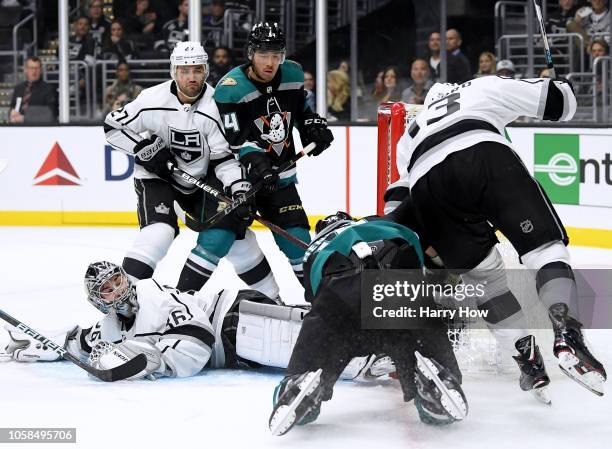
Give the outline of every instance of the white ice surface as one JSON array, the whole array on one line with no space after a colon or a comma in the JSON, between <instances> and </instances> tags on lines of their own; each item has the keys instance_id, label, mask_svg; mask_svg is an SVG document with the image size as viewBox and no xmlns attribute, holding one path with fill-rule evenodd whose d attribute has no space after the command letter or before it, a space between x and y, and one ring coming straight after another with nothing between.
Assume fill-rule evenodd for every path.
<instances>
[{"instance_id":1,"label":"white ice surface","mask_svg":"<svg viewBox=\"0 0 612 449\"><path fill-rule=\"evenodd\" d=\"M291 431L285 437L271 437L267 425L274 387L282 377L276 372L210 370L190 379L167 379L107 384L90 379L77 367L67 362L27 364L10 362L0 364L0 427L77 427L77 444L52 446L75 448L269 448L412 448L507 448L536 449L565 447L612 448L612 393L597 397L563 376L555 366L547 367L554 380L550 388L553 407L542 406L521 390L513 376L477 375L465 376L464 385L470 408L466 421L444 428L432 428L419 422L414 405L403 403L399 386L393 381L374 385L343 382L336 386L333 400L324 404L318 422ZM0 233L0 308L42 332L65 329L74 324L89 325L101 316L83 299L82 278L88 262L105 259L120 262L137 231L132 228L3 228ZM273 244L268 233L260 232L258 237L279 276L282 297L288 302L301 302L302 290L291 273L289 265ZM163 283L174 284L196 236L190 231L183 231L158 269L155 277ZM571 247L574 266L612 266L612 251ZM608 369L612 364L612 330L589 332L592 345ZM216 288L239 281L224 263L206 288ZM40 447L21 443L17 448ZM6 338L5 331L0 330L0 341Z\"/></svg>"}]
</instances>

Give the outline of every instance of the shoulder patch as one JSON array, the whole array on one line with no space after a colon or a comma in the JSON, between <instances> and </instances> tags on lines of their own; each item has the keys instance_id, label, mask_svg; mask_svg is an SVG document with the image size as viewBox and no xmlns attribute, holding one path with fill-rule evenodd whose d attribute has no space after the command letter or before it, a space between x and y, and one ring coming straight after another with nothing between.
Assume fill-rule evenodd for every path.
<instances>
[{"instance_id":1,"label":"shoulder patch","mask_svg":"<svg viewBox=\"0 0 612 449\"><path fill-rule=\"evenodd\" d=\"M228 77L226 78L225 78L221 81L220 85L227 86L234 86L238 84L236 80L234 78Z\"/></svg>"}]
</instances>

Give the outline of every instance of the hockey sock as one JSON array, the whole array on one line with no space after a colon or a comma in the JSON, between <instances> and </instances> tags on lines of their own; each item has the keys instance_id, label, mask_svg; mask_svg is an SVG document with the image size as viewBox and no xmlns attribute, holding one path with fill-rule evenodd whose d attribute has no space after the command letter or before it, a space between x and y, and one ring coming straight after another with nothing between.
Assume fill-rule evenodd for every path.
<instances>
[{"instance_id":1,"label":"hockey sock","mask_svg":"<svg viewBox=\"0 0 612 449\"><path fill-rule=\"evenodd\" d=\"M157 262L165 256L175 236L175 232L173 228L167 224L163 223L155 223L142 228L136 238L131 248L127 252L122 264L123 268L133 281L152 277Z\"/></svg>"},{"instance_id":2,"label":"hockey sock","mask_svg":"<svg viewBox=\"0 0 612 449\"><path fill-rule=\"evenodd\" d=\"M295 275L302 285L304 281L303 268L302 260L306 249L301 248L279 235L274 234L274 238L281 251L286 255L289 260ZM301 227L294 227L290 228L287 228L286 231L306 243L310 243L311 239L309 230Z\"/></svg>"},{"instance_id":3,"label":"hockey sock","mask_svg":"<svg viewBox=\"0 0 612 449\"><path fill-rule=\"evenodd\" d=\"M570 313L575 318L578 304L577 295L577 289L573 271L571 267L565 262L557 261L545 265L536 273L536 285L539 298L548 309L554 304L563 303L569 307Z\"/></svg>"}]
</instances>

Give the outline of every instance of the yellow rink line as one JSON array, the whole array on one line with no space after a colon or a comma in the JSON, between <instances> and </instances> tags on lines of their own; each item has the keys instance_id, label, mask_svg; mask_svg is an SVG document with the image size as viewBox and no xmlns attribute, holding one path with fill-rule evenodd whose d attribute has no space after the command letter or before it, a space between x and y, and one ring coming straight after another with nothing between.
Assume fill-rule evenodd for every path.
<instances>
[{"instance_id":1,"label":"yellow rink line","mask_svg":"<svg viewBox=\"0 0 612 449\"><path fill-rule=\"evenodd\" d=\"M0 226L134 226L138 224L136 212L73 212L43 211L0 211ZM566 227L570 240L570 245L612 249L612 229L594 229L588 228ZM312 230L321 216L309 216L309 220ZM265 229L262 225L256 222L252 225L252 229Z\"/></svg>"}]
</instances>

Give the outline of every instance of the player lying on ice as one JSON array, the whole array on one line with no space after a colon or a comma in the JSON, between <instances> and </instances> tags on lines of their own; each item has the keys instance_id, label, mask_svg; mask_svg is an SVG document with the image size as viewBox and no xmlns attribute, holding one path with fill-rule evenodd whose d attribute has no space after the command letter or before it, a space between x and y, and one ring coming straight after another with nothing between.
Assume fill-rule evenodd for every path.
<instances>
[{"instance_id":1,"label":"player lying on ice","mask_svg":"<svg viewBox=\"0 0 612 449\"><path fill-rule=\"evenodd\" d=\"M90 264L85 275L85 288L88 301L106 316L90 328L83 329L77 326L66 334L65 347L72 353L87 357L95 368L106 369L121 365L141 352L147 355L148 364L145 370L134 377L154 379L161 376L182 377L197 375L204 367L219 368L257 367L261 364L282 368L286 367L304 315L308 312L308 307L277 306L275 301L254 290L223 290L217 293L183 293L173 288L161 286L152 278L132 283L123 268L110 262L103 261ZM60 359L58 354L15 328L9 328L9 343L0 354L0 359L11 359L22 362L53 361ZM395 370L388 357L368 356L354 359L342 377L347 378L378 376ZM272 329L261 336L261 328L266 326ZM286 338L287 329L294 338ZM240 327L241 335L236 334Z\"/></svg>"},{"instance_id":2,"label":"player lying on ice","mask_svg":"<svg viewBox=\"0 0 612 449\"><path fill-rule=\"evenodd\" d=\"M448 424L466 417L468 405L460 385L462 376L447 335L447 329L442 321L436 322L434 328L414 330L373 330L361 328L361 274L364 269L421 269L423 257L417 235L406 227L389 221L365 219L355 222L347 213L339 212L320 221L316 227L316 234L306 253L304 266L306 293L306 299L312 301L312 310L305 317L284 378L274 391L273 411L268 422L273 435L283 435L296 424L301 425L312 422L318 417L322 401L331 400L334 383L352 357L370 353L375 348L394 359L405 402L414 399L421 421L430 424Z\"/></svg>"},{"instance_id":3,"label":"player lying on ice","mask_svg":"<svg viewBox=\"0 0 612 449\"><path fill-rule=\"evenodd\" d=\"M536 391L547 385L549 381L535 338L522 328L523 314L520 304L508 287L503 259L496 247L498 240L494 231L500 230L516 249L522 263L535 275L538 297L547 309L555 336L553 351L563 372L593 393L602 396L607 375L604 368L590 350L584 337L578 314L578 294L567 245L569 241L566 231L552 203L536 179L532 177L504 133L506 125L523 116L553 121L570 121L578 107L572 86L568 81L539 78L523 79L492 76L471 80L461 85L436 83L429 91L422 110L408 125L398 144L398 170L400 177L396 191L403 187L405 198L392 214L395 221L415 229L424 241L437 251L446 268L462 274L463 283L486 285L486 294L477 308L490 311L487 323L502 347L511 351L513 345L519 353L515 357L521 369L521 389Z\"/></svg>"}]
</instances>

